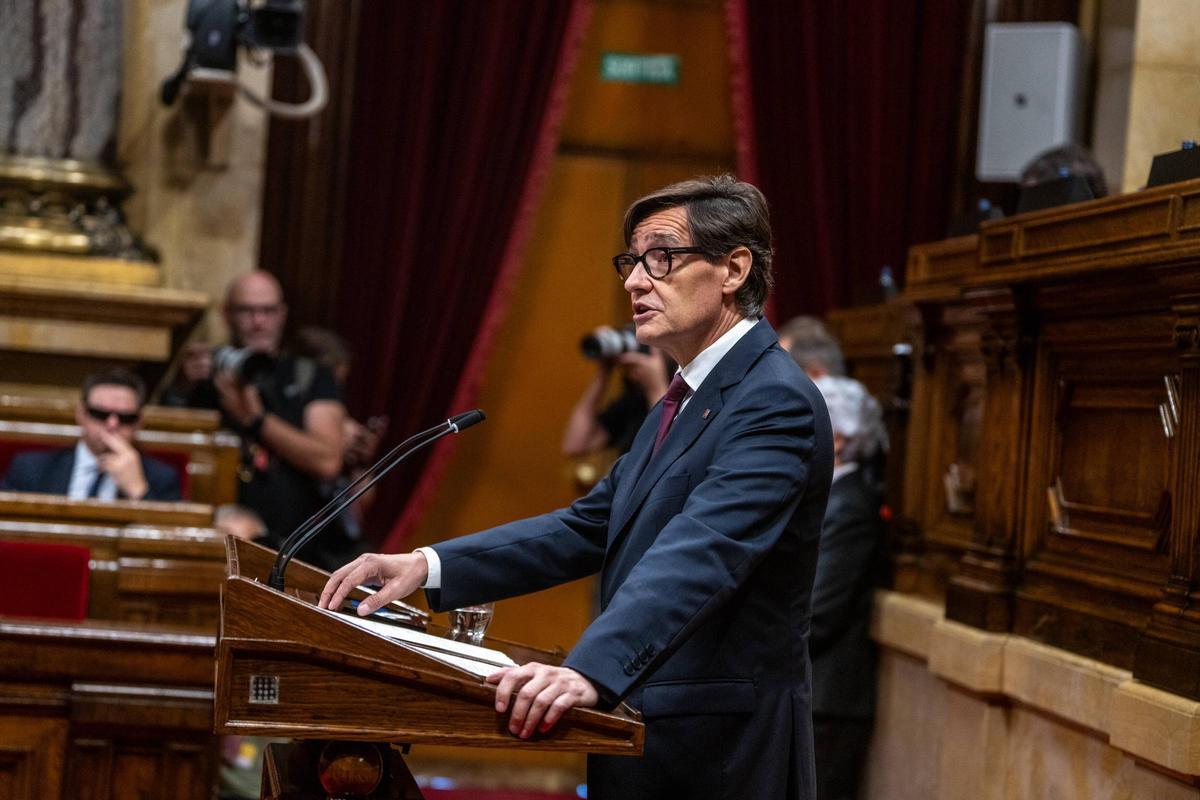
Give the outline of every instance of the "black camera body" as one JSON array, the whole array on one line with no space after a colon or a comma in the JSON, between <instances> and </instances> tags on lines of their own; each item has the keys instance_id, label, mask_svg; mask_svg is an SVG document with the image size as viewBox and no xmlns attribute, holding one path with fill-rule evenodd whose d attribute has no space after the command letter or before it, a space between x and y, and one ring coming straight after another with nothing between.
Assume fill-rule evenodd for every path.
<instances>
[{"instance_id":1,"label":"black camera body","mask_svg":"<svg viewBox=\"0 0 1200 800\"><path fill-rule=\"evenodd\" d=\"M636 338L635 326L630 324L620 328L602 326L583 337L580 342L581 351L585 357L594 360L612 359L626 352L633 352L650 353L650 347L639 343Z\"/></svg>"},{"instance_id":2,"label":"black camera body","mask_svg":"<svg viewBox=\"0 0 1200 800\"><path fill-rule=\"evenodd\" d=\"M243 385L257 384L267 380L272 376L276 365L276 359L268 353L243 347L235 347L231 345L222 345L212 351L212 369L214 373L228 372L236 376Z\"/></svg>"},{"instance_id":3,"label":"black camera body","mask_svg":"<svg viewBox=\"0 0 1200 800\"><path fill-rule=\"evenodd\" d=\"M269 49L276 52L293 53L303 41L304 0L269 0L253 5L243 0L190 0L186 18L186 26L192 37L190 56L194 67L228 71L235 71L237 64L237 49L239 45L250 48Z\"/></svg>"}]
</instances>

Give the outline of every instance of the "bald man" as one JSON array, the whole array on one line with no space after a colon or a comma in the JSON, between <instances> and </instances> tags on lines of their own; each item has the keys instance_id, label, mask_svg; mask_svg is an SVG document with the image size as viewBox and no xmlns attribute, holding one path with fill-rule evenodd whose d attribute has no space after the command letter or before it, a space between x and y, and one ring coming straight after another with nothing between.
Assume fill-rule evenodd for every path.
<instances>
[{"instance_id":1,"label":"bald man","mask_svg":"<svg viewBox=\"0 0 1200 800\"><path fill-rule=\"evenodd\" d=\"M275 362L270 374L246 383L231 370L214 371L210 351L206 346L191 353L172 394L174 404L220 409L225 423L243 438L238 502L260 515L267 527L267 543L273 546L321 506L321 484L336 478L342 468L342 433L345 411L337 382L329 368L310 359L297 357L284 351L281 346L288 311L280 285L272 274L256 269L236 278L228 287L223 312L232 345L270 355ZM315 550L302 554L321 564L321 556Z\"/></svg>"}]
</instances>

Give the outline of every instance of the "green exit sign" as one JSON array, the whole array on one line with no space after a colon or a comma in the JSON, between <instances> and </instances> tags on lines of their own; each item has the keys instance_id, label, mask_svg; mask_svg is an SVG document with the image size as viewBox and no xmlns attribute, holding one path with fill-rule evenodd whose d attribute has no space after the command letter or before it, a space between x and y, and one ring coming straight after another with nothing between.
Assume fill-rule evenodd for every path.
<instances>
[{"instance_id":1,"label":"green exit sign","mask_svg":"<svg viewBox=\"0 0 1200 800\"><path fill-rule=\"evenodd\" d=\"M660 54L638 54L607 52L602 55L601 76L603 81L668 85L676 85L679 81L679 59L678 55Z\"/></svg>"}]
</instances>

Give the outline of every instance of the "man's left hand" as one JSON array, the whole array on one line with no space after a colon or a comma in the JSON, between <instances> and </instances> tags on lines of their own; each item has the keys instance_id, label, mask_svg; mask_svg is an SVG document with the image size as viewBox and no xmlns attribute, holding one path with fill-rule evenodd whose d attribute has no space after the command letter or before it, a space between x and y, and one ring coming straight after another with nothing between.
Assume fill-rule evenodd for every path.
<instances>
[{"instance_id":1,"label":"man's left hand","mask_svg":"<svg viewBox=\"0 0 1200 800\"><path fill-rule=\"evenodd\" d=\"M575 707L594 707L599 699L597 690L584 676L572 669L531 662L521 666L505 668L487 677L487 683L497 684L495 705L497 712L504 713L509 707L511 698L510 732L522 738L528 738L535 729L543 733L551 729L568 709Z\"/></svg>"},{"instance_id":2,"label":"man's left hand","mask_svg":"<svg viewBox=\"0 0 1200 800\"><path fill-rule=\"evenodd\" d=\"M242 385L234 375L228 372L220 372L213 377L213 382L218 394L220 404L229 417L239 424L248 427L265 411L257 388L253 385Z\"/></svg>"}]
</instances>

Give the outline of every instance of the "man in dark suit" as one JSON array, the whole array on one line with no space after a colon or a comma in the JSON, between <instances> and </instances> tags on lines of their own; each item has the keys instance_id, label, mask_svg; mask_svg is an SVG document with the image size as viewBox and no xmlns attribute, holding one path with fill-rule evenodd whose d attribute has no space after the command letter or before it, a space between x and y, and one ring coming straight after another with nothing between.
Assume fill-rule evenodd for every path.
<instances>
[{"instance_id":1,"label":"man in dark suit","mask_svg":"<svg viewBox=\"0 0 1200 800\"><path fill-rule=\"evenodd\" d=\"M384 586L358 609L364 614L423 585L435 610L525 594L600 571L602 611L559 667L534 663L501 670L487 679L496 685L496 710L509 715L509 731L523 738L549 730L569 707L627 703L641 710L646 726L643 757L589 757L589 796L598 800L653 798L813 798L808 623L819 536L832 472L832 435L820 393L783 350L761 313L770 285L771 237L765 201L756 188L727 176L677 183L635 202L625 216L626 252L613 260L631 300L638 341L661 348L681 366L663 400L654 406L628 452L592 491L568 508L402 555L365 555L332 574L320 605L337 608L354 585L377 582Z\"/></svg>"},{"instance_id":2,"label":"man in dark suit","mask_svg":"<svg viewBox=\"0 0 1200 800\"><path fill-rule=\"evenodd\" d=\"M809 645L813 668L813 706L818 800L851 800L855 799L873 724L875 692L876 651L868 633L872 604L884 553L884 537L880 519L881 493L862 467L886 448L887 437L879 405L857 380L829 375L815 379L828 407L834 435L835 461L832 486L823 526L812 604L813 610Z\"/></svg>"},{"instance_id":3,"label":"man in dark suit","mask_svg":"<svg viewBox=\"0 0 1200 800\"><path fill-rule=\"evenodd\" d=\"M174 501L181 499L178 476L169 466L139 453L132 443L141 422L141 413L145 398L145 385L139 377L123 369L110 369L92 374L85 381L75 411L76 421L80 428L80 438L74 447L20 454L13 458L0 486L4 490L60 494L79 499L84 498Z\"/></svg>"}]
</instances>

